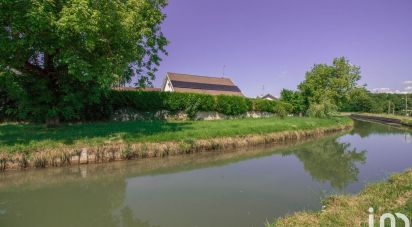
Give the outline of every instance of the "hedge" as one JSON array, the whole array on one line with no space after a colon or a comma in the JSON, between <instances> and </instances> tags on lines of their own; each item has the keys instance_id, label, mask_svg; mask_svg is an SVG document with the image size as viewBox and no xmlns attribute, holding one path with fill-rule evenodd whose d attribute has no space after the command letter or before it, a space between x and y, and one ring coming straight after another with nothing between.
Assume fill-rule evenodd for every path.
<instances>
[{"instance_id":1,"label":"hedge","mask_svg":"<svg viewBox=\"0 0 412 227\"><path fill-rule=\"evenodd\" d=\"M82 112L80 118L86 121L107 120L111 119L115 112L121 110L127 110L133 112L156 112L162 110L174 112L185 111L192 119L200 111L215 111L227 115L241 115L248 111L253 111L270 112L282 117L291 112L290 105L279 101L273 101L261 99L250 99L245 97L221 95L215 96L203 94L189 93L166 92L148 91L123 91L113 90L103 97L99 104L93 103L85 106ZM10 104L5 102L8 98L0 91L0 121L7 120L6 111L15 114L12 110L18 111L18 108L13 108ZM31 120L23 118L19 120Z\"/></svg>"},{"instance_id":2,"label":"hedge","mask_svg":"<svg viewBox=\"0 0 412 227\"><path fill-rule=\"evenodd\" d=\"M163 110L167 110L172 112L185 111L190 117L194 117L198 111L215 111L227 115L240 115L248 111L254 111L269 112L283 117L284 116L291 111L290 105L279 101L273 101L261 99L253 99L237 96L220 95L216 96L203 94L168 92L143 91L112 91L110 98L111 105L114 111L125 109L144 112L149 111L149 112Z\"/></svg>"}]
</instances>

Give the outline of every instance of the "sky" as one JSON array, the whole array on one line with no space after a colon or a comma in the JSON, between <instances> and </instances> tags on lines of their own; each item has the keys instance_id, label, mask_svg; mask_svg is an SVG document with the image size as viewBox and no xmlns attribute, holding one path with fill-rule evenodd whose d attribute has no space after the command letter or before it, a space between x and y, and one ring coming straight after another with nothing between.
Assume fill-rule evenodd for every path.
<instances>
[{"instance_id":1,"label":"sky","mask_svg":"<svg viewBox=\"0 0 412 227\"><path fill-rule=\"evenodd\" d=\"M367 88L372 91L412 91L412 0L240 0L169 0L169 4L164 10L167 17L162 26L162 31L170 42L167 48L168 56L164 56L156 76L155 86L159 88L167 72L173 72L208 76L229 77L235 82L246 96L253 97L267 92L278 96L282 88L295 89L300 82L304 80L305 74L316 64L324 63L331 64L334 57L344 56L349 59L350 63L361 67L362 77L361 84L367 84Z\"/></svg>"}]
</instances>

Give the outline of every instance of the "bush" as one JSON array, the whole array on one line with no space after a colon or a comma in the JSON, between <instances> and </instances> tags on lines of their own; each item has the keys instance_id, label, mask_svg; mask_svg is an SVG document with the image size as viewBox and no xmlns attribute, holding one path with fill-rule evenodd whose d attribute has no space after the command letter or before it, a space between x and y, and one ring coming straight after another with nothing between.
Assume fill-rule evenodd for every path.
<instances>
[{"instance_id":1,"label":"bush","mask_svg":"<svg viewBox=\"0 0 412 227\"><path fill-rule=\"evenodd\" d=\"M230 115L239 115L244 113L248 111L249 109L250 104L247 100L246 98L238 96L234 96L218 95L217 98L216 111L223 114Z\"/></svg>"},{"instance_id":2,"label":"bush","mask_svg":"<svg viewBox=\"0 0 412 227\"><path fill-rule=\"evenodd\" d=\"M151 91L125 91L111 90L100 97L100 99L86 104L80 113L77 114L79 119L88 121L105 120L110 120L115 112L121 110L126 110L130 112L148 112L153 113L158 111L165 110L175 113L181 111L187 113L190 118L194 118L199 111L215 111L227 115L241 115L248 111L261 111L273 113L282 117L290 113L291 109L289 104L278 101L274 101L259 99L251 99L243 97L222 95L216 96L204 94L192 93L163 92ZM20 112L28 112L28 116L22 120L31 120L36 112L28 110L27 111L22 108L17 108L15 103L9 103L9 95L4 92L0 88L0 120L4 119L9 116L12 110ZM24 106L24 103L19 103L19 106ZM9 114L6 116L6 109ZM14 112L11 114L17 116Z\"/></svg>"},{"instance_id":3,"label":"bush","mask_svg":"<svg viewBox=\"0 0 412 227\"><path fill-rule=\"evenodd\" d=\"M24 93L13 78L9 75L5 73L0 72L0 122L4 121L24 119L26 111L23 108L24 100L23 98L25 97Z\"/></svg>"},{"instance_id":4,"label":"bush","mask_svg":"<svg viewBox=\"0 0 412 227\"><path fill-rule=\"evenodd\" d=\"M222 95L216 96L204 94L191 93L140 91L112 91L110 102L111 107L106 109L112 110L129 109L136 111L147 112L147 111L152 112L162 110L167 110L173 112L183 111L187 113L190 118L194 118L199 111L216 111L223 114L230 115L238 115L243 114L248 111L261 111L273 113L279 116L283 117L292 111L291 105L283 102L260 99L251 99L243 97Z\"/></svg>"},{"instance_id":5,"label":"bush","mask_svg":"<svg viewBox=\"0 0 412 227\"><path fill-rule=\"evenodd\" d=\"M112 91L110 102L114 111L124 109L130 109L135 111L148 112L153 112L161 110L167 110L172 112L185 111L192 119L198 111L211 111L215 110L215 97L210 95L187 93L146 91Z\"/></svg>"},{"instance_id":6,"label":"bush","mask_svg":"<svg viewBox=\"0 0 412 227\"><path fill-rule=\"evenodd\" d=\"M165 109L171 111L184 111L188 114L190 118L194 118L198 111L213 111L215 108L215 97L209 95L190 93L165 93L165 98L166 102Z\"/></svg>"},{"instance_id":7,"label":"bush","mask_svg":"<svg viewBox=\"0 0 412 227\"><path fill-rule=\"evenodd\" d=\"M286 103L279 101L274 101L262 99L257 99L253 102L255 103L255 107L254 110L257 111L264 112L268 112L273 113L280 117L284 117L288 115L287 114L292 112L293 108L291 104Z\"/></svg>"},{"instance_id":8,"label":"bush","mask_svg":"<svg viewBox=\"0 0 412 227\"><path fill-rule=\"evenodd\" d=\"M276 104L272 113L273 113L282 118L286 117L289 114L287 113L291 113L293 108L292 107L291 105L286 103L280 102L276 102Z\"/></svg>"},{"instance_id":9,"label":"bush","mask_svg":"<svg viewBox=\"0 0 412 227\"><path fill-rule=\"evenodd\" d=\"M5 121L8 116L8 112L7 114L10 105L10 101L7 96L7 93L0 88L0 122Z\"/></svg>"},{"instance_id":10,"label":"bush","mask_svg":"<svg viewBox=\"0 0 412 227\"><path fill-rule=\"evenodd\" d=\"M277 102L264 99L257 99L254 101L255 107L254 105L254 110L264 112L274 112L275 108Z\"/></svg>"},{"instance_id":11,"label":"bush","mask_svg":"<svg viewBox=\"0 0 412 227\"><path fill-rule=\"evenodd\" d=\"M324 100L319 103L314 103L310 104L309 109L308 107L307 115L311 117L322 118L324 118L332 116L336 114L337 112L337 106L334 104L329 100Z\"/></svg>"},{"instance_id":12,"label":"bush","mask_svg":"<svg viewBox=\"0 0 412 227\"><path fill-rule=\"evenodd\" d=\"M149 91L151 92L141 91L112 91L110 95L110 99L108 104L111 105L114 111L121 109L126 109L130 108L139 111L155 111L165 109L166 106L172 109L175 109L180 107L179 103L176 102L181 99L174 99L176 103L169 104L171 103L165 103L165 97L168 93L159 92L155 92Z\"/></svg>"}]
</instances>

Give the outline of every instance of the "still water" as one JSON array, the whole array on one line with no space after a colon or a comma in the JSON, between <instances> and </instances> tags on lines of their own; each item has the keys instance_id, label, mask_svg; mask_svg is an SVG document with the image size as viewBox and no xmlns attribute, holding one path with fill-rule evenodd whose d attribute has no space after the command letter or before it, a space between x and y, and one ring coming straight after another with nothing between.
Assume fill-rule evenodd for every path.
<instances>
[{"instance_id":1,"label":"still water","mask_svg":"<svg viewBox=\"0 0 412 227\"><path fill-rule=\"evenodd\" d=\"M412 167L412 131L379 124L356 121L354 130L345 134L336 135L294 144L234 151L206 153L160 159L119 162L106 164L1 173L0 178L0 226L37 226L41 227L72 226L81 227L85 226L184 227L220 227L263 226L264 221L302 210L317 210L321 208L321 201L325 196L338 193L357 193L368 183L383 180L394 172L399 172Z\"/></svg>"}]
</instances>

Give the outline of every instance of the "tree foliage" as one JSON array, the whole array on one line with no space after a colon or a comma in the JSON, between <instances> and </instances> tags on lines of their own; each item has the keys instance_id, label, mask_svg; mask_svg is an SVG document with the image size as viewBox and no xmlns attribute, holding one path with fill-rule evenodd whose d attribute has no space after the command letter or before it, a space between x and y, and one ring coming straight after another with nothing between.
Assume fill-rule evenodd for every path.
<instances>
[{"instance_id":1,"label":"tree foliage","mask_svg":"<svg viewBox=\"0 0 412 227\"><path fill-rule=\"evenodd\" d=\"M342 110L344 105L347 104L351 97L355 97L355 91L359 92L364 88L359 88L358 83L361 77L360 72L360 67L352 65L345 57L334 58L332 65L322 64L315 64L312 69L306 73L305 80L298 85L298 91L283 89L281 93L281 100L292 105L294 114L306 113L312 116L321 117L326 117L332 115L338 110ZM368 100L357 100L360 102L365 102Z\"/></svg>"},{"instance_id":2,"label":"tree foliage","mask_svg":"<svg viewBox=\"0 0 412 227\"><path fill-rule=\"evenodd\" d=\"M337 107L331 100L327 99L321 99L323 100L318 103L311 103L307 111L307 115L311 117L322 118L330 117L337 114Z\"/></svg>"},{"instance_id":3,"label":"tree foliage","mask_svg":"<svg viewBox=\"0 0 412 227\"><path fill-rule=\"evenodd\" d=\"M304 112L305 112L305 108L302 95L301 92L297 91L290 90L286 89L282 89L281 93L281 97L280 100L286 103L289 103L292 107L292 111L290 111L294 114L298 114L298 115Z\"/></svg>"},{"instance_id":4,"label":"tree foliage","mask_svg":"<svg viewBox=\"0 0 412 227\"><path fill-rule=\"evenodd\" d=\"M108 91L110 87L122 81L129 80L131 75L138 77L138 84L148 84L154 77L154 73L161 60L160 53L165 53L166 39L160 31L160 25L165 17L161 10L166 4L166 0L115 0L111 1L89 0L22 0L16 1L0 0L0 69L3 74L11 75L13 80L28 94L27 108L36 121L54 118L66 120L79 120L88 106L101 102L101 97Z\"/></svg>"},{"instance_id":5,"label":"tree foliage","mask_svg":"<svg viewBox=\"0 0 412 227\"><path fill-rule=\"evenodd\" d=\"M322 64L316 64L310 71L306 73L306 78L298 87L302 94L305 106L308 108L311 103L319 103L326 99L332 102L340 108L344 102L348 99L350 92L358 86L357 82L361 79L360 70L358 66L351 65L345 57L341 57L339 58L335 58L332 65Z\"/></svg>"},{"instance_id":6,"label":"tree foliage","mask_svg":"<svg viewBox=\"0 0 412 227\"><path fill-rule=\"evenodd\" d=\"M343 104L341 109L342 111L353 112L371 112L373 109L374 102L369 91L362 87L358 88L356 88L352 90L349 94L348 99Z\"/></svg>"}]
</instances>

